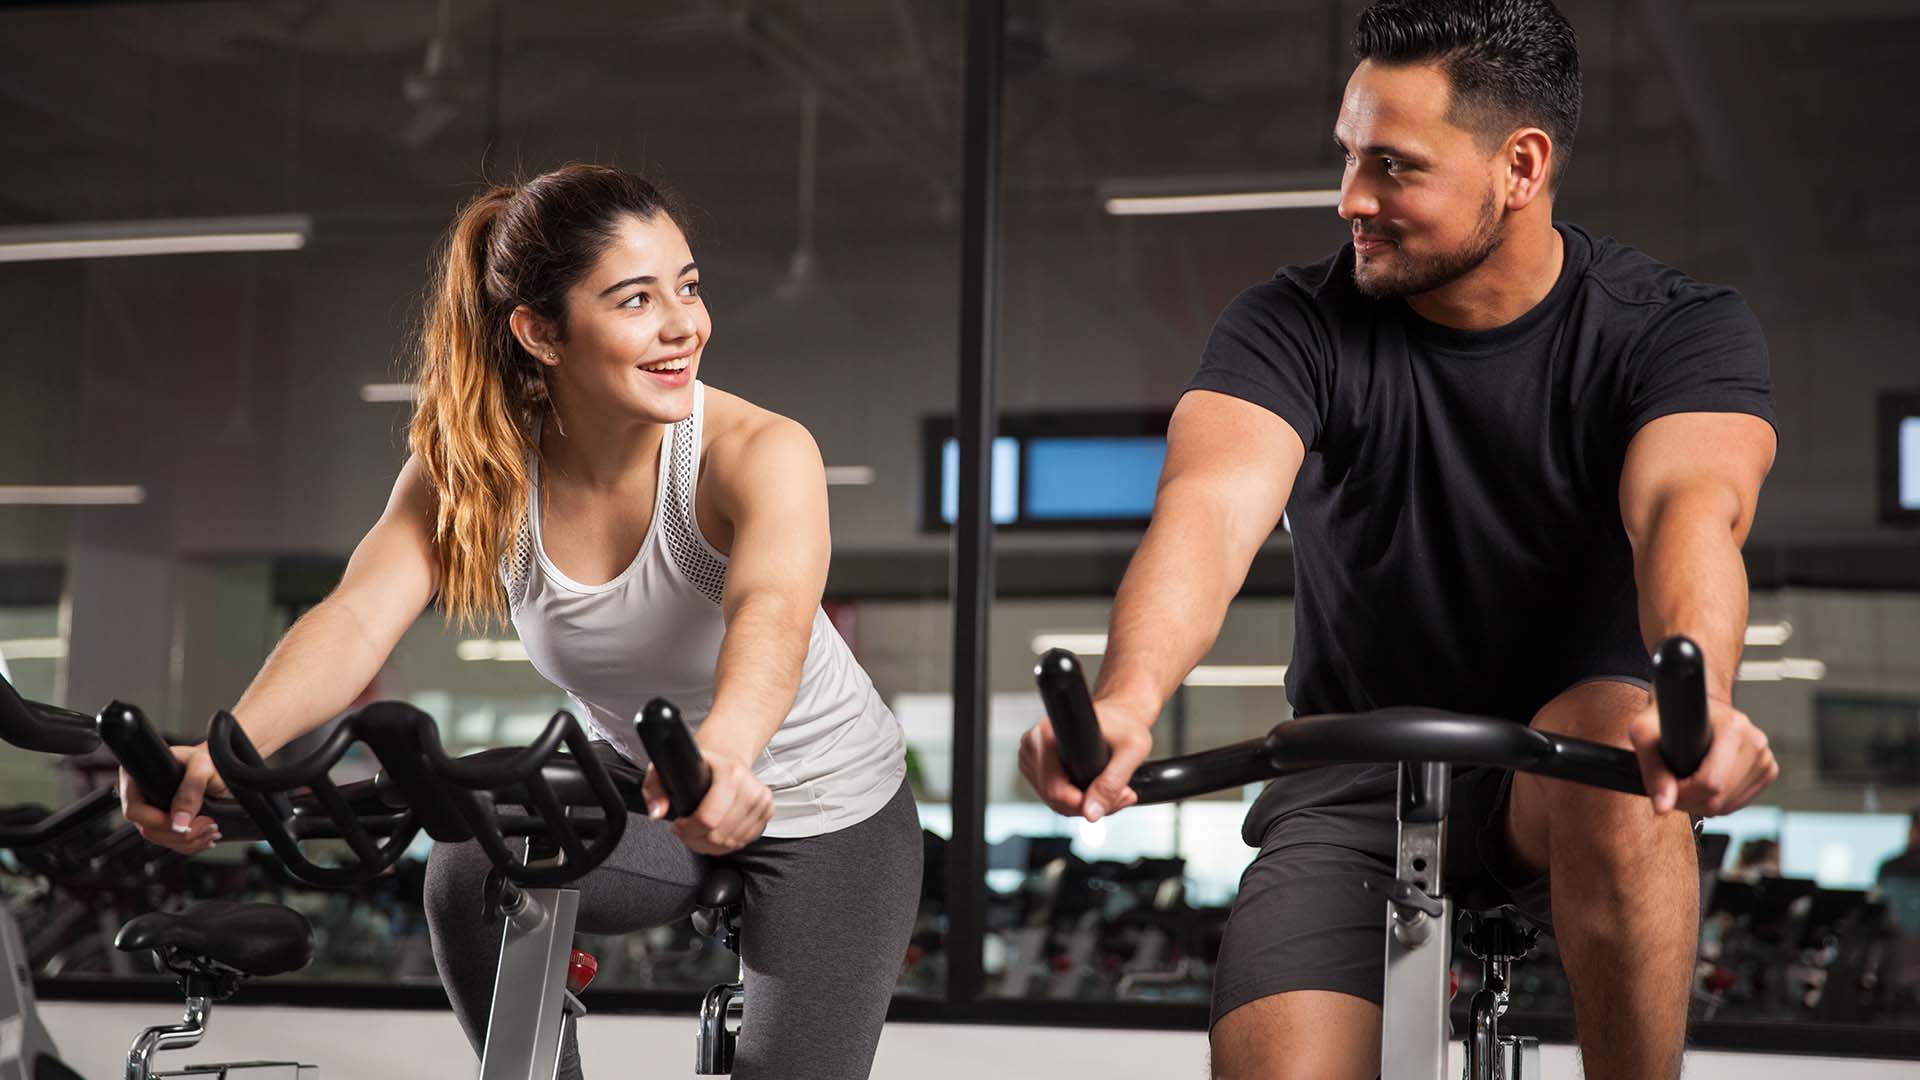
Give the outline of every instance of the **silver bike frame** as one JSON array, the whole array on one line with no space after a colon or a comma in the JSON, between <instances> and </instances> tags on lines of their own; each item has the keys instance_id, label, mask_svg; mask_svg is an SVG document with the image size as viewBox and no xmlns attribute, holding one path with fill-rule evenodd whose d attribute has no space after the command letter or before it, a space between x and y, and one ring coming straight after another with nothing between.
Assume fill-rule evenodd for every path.
<instances>
[{"instance_id":1,"label":"silver bike frame","mask_svg":"<svg viewBox=\"0 0 1920 1080\"><path fill-rule=\"evenodd\" d=\"M479 1080L552 1080L556 1073L566 1019L585 1012L566 985L579 899L577 888L521 889L510 884L503 888L498 910L505 924Z\"/></svg>"},{"instance_id":2,"label":"silver bike frame","mask_svg":"<svg viewBox=\"0 0 1920 1080\"><path fill-rule=\"evenodd\" d=\"M1445 898L1441 874L1450 786L1450 768L1443 763L1402 764L1399 771L1396 878L1418 894L1405 899L1389 898L1386 915L1386 971L1384 988L1381 1055L1383 1080L1444 1080L1448 1034L1448 1000L1453 914L1452 902Z\"/></svg>"},{"instance_id":3,"label":"silver bike frame","mask_svg":"<svg viewBox=\"0 0 1920 1080\"><path fill-rule=\"evenodd\" d=\"M6 967L0 974L0 1080L31 1080L36 1061L42 1056L58 1059L53 1041L38 1017L27 953L14 918L4 906L0 906L0 963Z\"/></svg>"}]
</instances>

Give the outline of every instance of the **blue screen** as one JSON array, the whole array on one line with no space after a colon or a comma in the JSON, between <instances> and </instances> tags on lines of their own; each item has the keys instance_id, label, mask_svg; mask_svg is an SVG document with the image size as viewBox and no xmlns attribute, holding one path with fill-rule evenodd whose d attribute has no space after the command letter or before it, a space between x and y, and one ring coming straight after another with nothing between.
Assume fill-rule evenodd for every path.
<instances>
[{"instance_id":1,"label":"blue screen","mask_svg":"<svg viewBox=\"0 0 1920 1080\"><path fill-rule=\"evenodd\" d=\"M1000 435L994 439L990 476L990 513L994 524L1008 524L1016 519L1019 500L1019 439ZM959 451L957 439L949 438L944 441L942 450L941 519L950 526L957 520Z\"/></svg>"},{"instance_id":2,"label":"blue screen","mask_svg":"<svg viewBox=\"0 0 1920 1080\"><path fill-rule=\"evenodd\" d=\"M1055 520L1150 517L1157 484L1167 449L1165 436L1122 436L1118 437L1063 437L1027 439L1026 513L1029 520Z\"/></svg>"},{"instance_id":3,"label":"blue screen","mask_svg":"<svg viewBox=\"0 0 1920 1080\"><path fill-rule=\"evenodd\" d=\"M1898 444L1898 469L1899 503L1903 509L1920 510L1920 417L1907 417L1902 420L1899 427Z\"/></svg>"}]
</instances>

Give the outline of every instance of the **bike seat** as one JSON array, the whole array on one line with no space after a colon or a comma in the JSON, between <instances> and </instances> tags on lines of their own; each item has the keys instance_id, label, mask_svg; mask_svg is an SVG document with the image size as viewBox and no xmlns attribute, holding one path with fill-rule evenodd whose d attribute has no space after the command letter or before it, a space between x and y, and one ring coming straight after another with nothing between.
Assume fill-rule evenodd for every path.
<instances>
[{"instance_id":1,"label":"bike seat","mask_svg":"<svg viewBox=\"0 0 1920 1080\"><path fill-rule=\"evenodd\" d=\"M736 906L740 903L744 893L744 882L738 870L730 866L715 864L709 868L699 886L696 896L697 906L701 908L723 908Z\"/></svg>"},{"instance_id":2,"label":"bike seat","mask_svg":"<svg viewBox=\"0 0 1920 1080\"><path fill-rule=\"evenodd\" d=\"M172 949L190 958L211 960L251 976L268 976L297 970L309 964L313 954L312 930L304 915L277 904L209 901L183 912L153 912L133 918L122 927L113 942L118 949L131 952L152 949Z\"/></svg>"}]
</instances>

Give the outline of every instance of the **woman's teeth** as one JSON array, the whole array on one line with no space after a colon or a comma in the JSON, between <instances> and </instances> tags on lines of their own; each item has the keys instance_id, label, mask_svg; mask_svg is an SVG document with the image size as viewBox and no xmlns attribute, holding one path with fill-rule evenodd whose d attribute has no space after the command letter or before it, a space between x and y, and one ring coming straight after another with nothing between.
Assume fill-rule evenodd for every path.
<instances>
[{"instance_id":1,"label":"woman's teeth","mask_svg":"<svg viewBox=\"0 0 1920 1080\"><path fill-rule=\"evenodd\" d=\"M688 362L682 358L677 360L665 361L641 366L641 370L658 373L676 373L685 369Z\"/></svg>"}]
</instances>

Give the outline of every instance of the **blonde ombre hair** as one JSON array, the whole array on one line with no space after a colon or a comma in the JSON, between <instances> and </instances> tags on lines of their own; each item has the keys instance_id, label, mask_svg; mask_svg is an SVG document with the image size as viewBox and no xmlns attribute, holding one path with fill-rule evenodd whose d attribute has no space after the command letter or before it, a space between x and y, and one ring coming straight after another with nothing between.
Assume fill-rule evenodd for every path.
<instances>
[{"instance_id":1,"label":"blonde ombre hair","mask_svg":"<svg viewBox=\"0 0 1920 1080\"><path fill-rule=\"evenodd\" d=\"M541 364L517 341L509 317L521 305L551 324L562 342L567 332L566 295L608 247L624 217L666 215L688 233L687 217L676 198L635 174L605 166L573 164L540 175L522 184L490 187L462 208L450 230L426 299L416 363L416 403L408 440L437 498L434 538L441 605L450 623L483 626L508 615L500 573L502 557L528 510L529 458L537 449L542 424L552 409Z\"/></svg>"}]
</instances>

